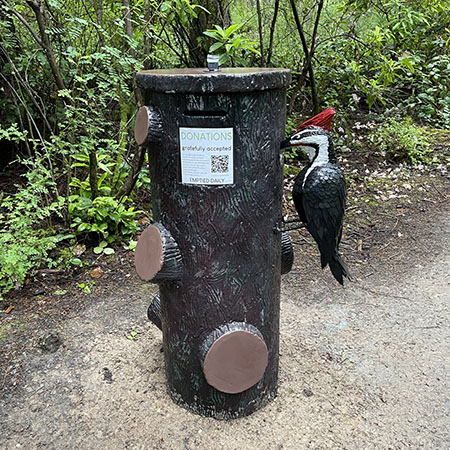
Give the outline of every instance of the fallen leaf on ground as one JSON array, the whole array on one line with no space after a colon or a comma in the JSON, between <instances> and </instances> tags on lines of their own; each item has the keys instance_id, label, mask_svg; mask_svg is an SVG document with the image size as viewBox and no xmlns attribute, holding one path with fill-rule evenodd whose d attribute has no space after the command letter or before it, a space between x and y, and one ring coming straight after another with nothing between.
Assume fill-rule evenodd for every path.
<instances>
[{"instance_id":1,"label":"fallen leaf on ground","mask_svg":"<svg viewBox=\"0 0 450 450\"><path fill-rule=\"evenodd\" d=\"M358 252L362 253L362 248L363 242L362 240L358 240L358 249L357 247Z\"/></svg>"},{"instance_id":2,"label":"fallen leaf on ground","mask_svg":"<svg viewBox=\"0 0 450 450\"><path fill-rule=\"evenodd\" d=\"M144 218L139 219L137 222L139 226L143 226L149 223L150 221L150 219L146 217L142 217Z\"/></svg>"},{"instance_id":3,"label":"fallen leaf on ground","mask_svg":"<svg viewBox=\"0 0 450 450\"><path fill-rule=\"evenodd\" d=\"M94 278L99 278L103 276L104 275L104 271L99 267L95 267L91 272L91 276Z\"/></svg>"},{"instance_id":4,"label":"fallen leaf on ground","mask_svg":"<svg viewBox=\"0 0 450 450\"><path fill-rule=\"evenodd\" d=\"M65 290L55 290L53 294L59 296L64 295L69 291Z\"/></svg>"}]
</instances>

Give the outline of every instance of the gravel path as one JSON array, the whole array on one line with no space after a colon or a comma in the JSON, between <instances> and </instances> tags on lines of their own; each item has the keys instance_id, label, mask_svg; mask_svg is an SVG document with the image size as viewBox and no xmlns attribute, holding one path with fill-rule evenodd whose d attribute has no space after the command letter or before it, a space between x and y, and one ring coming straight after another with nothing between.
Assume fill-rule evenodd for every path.
<instances>
[{"instance_id":1,"label":"gravel path","mask_svg":"<svg viewBox=\"0 0 450 450\"><path fill-rule=\"evenodd\" d=\"M165 391L161 333L146 320L146 310L155 287L140 283L127 284L100 298L94 298L73 317L60 320L56 327L64 343L55 353L41 351L31 340L25 352L16 356L0 384L0 449L7 449L235 449L450 449L450 213L438 211L414 238L415 245L388 260L355 270L358 279L341 289L328 273L317 272L317 278L311 281L299 279L297 268L283 278L282 297L279 395L275 401L249 417L227 422L195 416L172 403ZM296 264L312 263L303 260L300 247L296 255ZM136 340L126 339L131 331L137 331Z\"/></svg>"}]
</instances>

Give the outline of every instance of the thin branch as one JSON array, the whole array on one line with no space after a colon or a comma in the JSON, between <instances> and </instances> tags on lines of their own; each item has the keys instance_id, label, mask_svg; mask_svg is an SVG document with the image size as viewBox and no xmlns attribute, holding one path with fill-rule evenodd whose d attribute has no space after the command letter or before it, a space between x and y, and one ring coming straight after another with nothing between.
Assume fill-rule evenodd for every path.
<instances>
[{"instance_id":1,"label":"thin branch","mask_svg":"<svg viewBox=\"0 0 450 450\"><path fill-rule=\"evenodd\" d=\"M51 45L48 35L46 32L45 20L44 11L44 6L39 2L35 0L27 0L27 4L28 4L35 14L39 29L42 41L42 47L44 50L57 86L61 90L67 89L66 87L59 70ZM66 101L71 104L73 104L72 99L66 97Z\"/></svg>"},{"instance_id":2,"label":"thin branch","mask_svg":"<svg viewBox=\"0 0 450 450\"><path fill-rule=\"evenodd\" d=\"M130 43L128 51L130 55L133 59L136 59L136 50L132 47L131 42L133 38L133 33L131 12L129 2L128 0L122 0L123 6L125 10L125 30L128 37L130 41ZM133 89L138 107L142 106L143 102L142 94L140 90L137 86L135 81L133 78Z\"/></svg>"},{"instance_id":3,"label":"thin branch","mask_svg":"<svg viewBox=\"0 0 450 450\"><path fill-rule=\"evenodd\" d=\"M313 31L310 54L311 59L313 55L315 51L316 41L319 23L320 22L320 18L324 3L324 0L320 0L318 6L317 12L316 14L316 18Z\"/></svg>"},{"instance_id":4,"label":"thin branch","mask_svg":"<svg viewBox=\"0 0 450 450\"><path fill-rule=\"evenodd\" d=\"M224 4L222 1L218 0L217 3L217 7L218 9L217 14L217 18L220 18L221 26L225 29L229 27L232 23L231 15L230 10L230 6L233 1L234 0L230 0Z\"/></svg>"},{"instance_id":5,"label":"thin branch","mask_svg":"<svg viewBox=\"0 0 450 450\"><path fill-rule=\"evenodd\" d=\"M124 14L125 30L126 34L130 40L130 42L133 37L133 33L131 17L130 5L128 0L122 0L122 4L124 9ZM134 48L130 45L129 49L129 53L134 59L136 56L136 52Z\"/></svg>"},{"instance_id":6,"label":"thin branch","mask_svg":"<svg viewBox=\"0 0 450 450\"><path fill-rule=\"evenodd\" d=\"M158 37L158 39L162 42L180 58L181 62L188 66L188 59L186 54L184 48L183 42L180 42L179 36L175 34L175 36L177 39L182 53L179 52L170 42L170 36L168 36L168 33L166 29L164 29L164 33L167 38L168 39L163 39L162 37Z\"/></svg>"},{"instance_id":7,"label":"thin branch","mask_svg":"<svg viewBox=\"0 0 450 450\"><path fill-rule=\"evenodd\" d=\"M38 36L32 27L21 14L17 11L5 0L0 0L0 2L6 6L25 26L28 29L35 40L41 47L45 47L42 41Z\"/></svg>"},{"instance_id":8,"label":"thin branch","mask_svg":"<svg viewBox=\"0 0 450 450\"><path fill-rule=\"evenodd\" d=\"M297 96L301 89L306 78L306 76L308 72L308 66L306 65L305 64L298 80L296 85L291 95L291 96L288 108L288 115L289 117L292 113L294 109L295 103Z\"/></svg>"},{"instance_id":9,"label":"thin branch","mask_svg":"<svg viewBox=\"0 0 450 450\"><path fill-rule=\"evenodd\" d=\"M33 91L30 85L24 80L16 66L7 53L4 47L0 43L0 49L3 53L7 59L11 66L16 76L27 92L30 99L36 107L41 115L46 125L51 132L52 128L44 112L40 106L36 99L37 95Z\"/></svg>"},{"instance_id":10,"label":"thin branch","mask_svg":"<svg viewBox=\"0 0 450 450\"><path fill-rule=\"evenodd\" d=\"M38 135L42 145L46 152L46 156L49 164L50 171L50 175L54 184L57 195L59 194L56 182L54 178L53 171L53 165L51 159L50 154L43 138L36 123L33 118L33 117L26 104L20 96L16 90L2 73L0 71L0 75L7 84L22 105L35 129Z\"/></svg>"},{"instance_id":11,"label":"thin branch","mask_svg":"<svg viewBox=\"0 0 450 450\"><path fill-rule=\"evenodd\" d=\"M120 191L116 197L120 199L124 196L129 196L136 183L145 158L145 147L137 146L137 147L130 165L131 169ZM125 10L125 21L126 33L130 41L133 37L133 31L132 27L130 6L128 0L122 0L122 3ZM133 88L137 105L139 107L143 105L143 99L141 91L137 86L135 80L133 80ZM136 58L136 51L130 44L129 53L131 57Z\"/></svg>"},{"instance_id":12,"label":"thin branch","mask_svg":"<svg viewBox=\"0 0 450 450\"><path fill-rule=\"evenodd\" d=\"M307 67L309 77L313 107L313 113L316 114L318 113L319 105L318 101L313 68L312 65L312 56L309 51L305 36L304 31L299 18L297 9L294 0L290 0L290 2L295 21L302 45L306 60L305 67Z\"/></svg>"},{"instance_id":13,"label":"thin branch","mask_svg":"<svg viewBox=\"0 0 450 450\"><path fill-rule=\"evenodd\" d=\"M260 66L264 67L265 64L264 59L264 55L263 34L263 26L262 22L261 9L260 0L256 0L256 5L258 20L258 27L260 46L260 51L261 55Z\"/></svg>"},{"instance_id":14,"label":"thin branch","mask_svg":"<svg viewBox=\"0 0 450 450\"><path fill-rule=\"evenodd\" d=\"M149 0L144 0L144 20L146 24L144 28L143 37L144 48L144 52L147 52L150 48L149 42L149 38L147 32L147 25L149 24L150 18L150 7Z\"/></svg>"},{"instance_id":15,"label":"thin branch","mask_svg":"<svg viewBox=\"0 0 450 450\"><path fill-rule=\"evenodd\" d=\"M142 167L145 160L146 148L145 146L139 146L134 157L131 162L130 172L117 196L117 198L121 200L124 196L129 196L135 185L138 179L140 171Z\"/></svg>"},{"instance_id":16,"label":"thin branch","mask_svg":"<svg viewBox=\"0 0 450 450\"><path fill-rule=\"evenodd\" d=\"M96 148L90 148L88 152L89 156L89 181L91 192L91 200L94 200L98 195L98 177L97 168L98 164L96 156Z\"/></svg>"},{"instance_id":17,"label":"thin branch","mask_svg":"<svg viewBox=\"0 0 450 450\"><path fill-rule=\"evenodd\" d=\"M23 116L22 118L23 113L19 104L16 98L18 94L16 91L16 95L11 96L11 99L14 104L16 108L18 120L20 124L20 129L25 130L25 126L23 120ZM27 154L30 159L33 159L33 157L30 146L27 138L24 141L24 146L25 144ZM6 78L1 73L0 71L0 75L1 75L4 80ZM1 199L1 192L0 194L0 201Z\"/></svg>"},{"instance_id":18,"label":"thin branch","mask_svg":"<svg viewBox=\"0 0 450 450\"><path fill-rule=\"evenodd\" d=\"M275 27L277 19L279 7L279 4L280 0L275 0L273 17L270 28L269 40L269 44L267 58L267 64L268 68L270 66L273 50L273 43Z\"/></svg>"}]
</instances>

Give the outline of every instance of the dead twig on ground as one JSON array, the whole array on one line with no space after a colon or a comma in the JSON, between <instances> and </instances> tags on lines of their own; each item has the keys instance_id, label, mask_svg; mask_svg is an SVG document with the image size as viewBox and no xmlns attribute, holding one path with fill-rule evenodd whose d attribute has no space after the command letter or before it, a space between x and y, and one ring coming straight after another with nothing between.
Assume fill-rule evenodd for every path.
<instances>
[{"instance_id":1,"label":"dead twig on ground","mask_svg":"<svg viewBox=\"0 0 450 450\"><path fill-rule=\"evenodd\" d=\"M439 195L445 199L447 199L449 196L443 193L436 187L434 183L430 183L433 188Z\"/></svg>"}]
</instances>

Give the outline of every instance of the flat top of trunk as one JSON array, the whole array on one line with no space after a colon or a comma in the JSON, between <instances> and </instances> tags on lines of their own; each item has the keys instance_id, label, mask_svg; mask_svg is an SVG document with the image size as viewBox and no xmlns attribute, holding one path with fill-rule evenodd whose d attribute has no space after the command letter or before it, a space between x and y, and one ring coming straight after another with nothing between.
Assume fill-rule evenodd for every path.
<instances>
[{"instance_id":1,"label":"flat top of trunk","mask_svg":"<svg viewBox=\"0 0 450 450\"><path fill-rule=\"evenodd\" d=\"M291 80L290 70L277 68L224 68L217 71L210 71L206 68L182 68L180 69L168 69L146 70L141 71L136 74L137 83L140 88L150 90L155 92L176 93L215 93L238 92L245 92L275 89L281 89L287 86Z\"/></svg>"}]
</instances>

